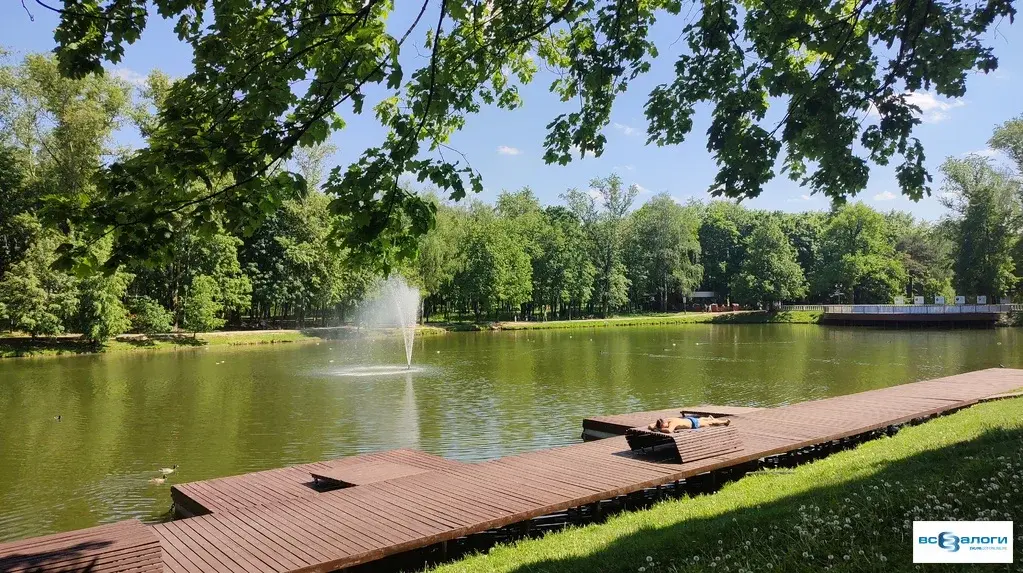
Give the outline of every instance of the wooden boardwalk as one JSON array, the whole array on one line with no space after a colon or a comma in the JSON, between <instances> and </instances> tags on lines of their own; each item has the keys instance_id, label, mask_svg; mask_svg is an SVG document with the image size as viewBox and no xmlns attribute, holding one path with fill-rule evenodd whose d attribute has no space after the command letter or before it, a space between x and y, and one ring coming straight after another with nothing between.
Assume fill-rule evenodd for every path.
<instances>
[{"instance_id":1,"label":"wooden boardwalk","mask_svg":"<svg viewBox=\"0 0 1023 573\"><path fill-rule=\"evenodd\" d=\"M313 475L345 468L353 468L380 462L399 464L406 467L432 471L457 467L463 463L411 449L398 449L292 466L241 475L176 485L171 488L171 494L177 514L187 517L215 512L221 512L276 503L304 497L316 496L319 492L315 487Z\"/></svg>"},{"instance_id":2,"label":"wooden boardwalk","mask_svg":"<svg viewBox=\"0 0 1023 573\"><path fill-rule=\"evenodd\" d=\"M742 449L692 462L669 463L629 449L624 435L467 465L407 450L402 450L175 486L175 500L187 499L201 515L149 527L160 543L163 571L176 573L235 572L324 572L370 562L392 555L685 479L751 461L881 429L968 406L989 397L1023 388L1023 370L992 369L850 395L737 413L731 419ZM319 492L308 485L316 471L339 472L343 479L356 475L363 485ZM380 468L381 482L373 478L373 468ZM422 469L411 475L399 466ZM645 412L639 425L650 423Z\"/></svg>"},{"instance_id":3,"label":"wooden boardwalk","mask_svg":"<svg viewBox=\"0 0 1023 573\"><path fill-rule=\"evenodd\" d=\"M165 570L163 566L161 544L151 528L136 520L127 521L80 530L0 544L0 573L15 573L60 572L66 573L77 572L103 573L110 572L157 573Z\"/></svg>"}]
</instances>

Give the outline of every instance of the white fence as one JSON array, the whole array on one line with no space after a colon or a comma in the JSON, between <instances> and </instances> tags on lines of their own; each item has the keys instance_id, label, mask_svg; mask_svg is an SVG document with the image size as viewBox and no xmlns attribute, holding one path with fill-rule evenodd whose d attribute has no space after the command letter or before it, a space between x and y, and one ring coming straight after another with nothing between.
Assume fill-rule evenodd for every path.
<instances>
[{"instance_id":1,"label":"white fence","mask_svg":"<svg viewBox=\"0 0 1023 573\"><path fill-rule=\"evenodd\" d=\"M1023 311L1023 304L990 304L984 305L966 304L958 305L782 305L781 310L804 311L821 311L832 314L1000 314L1015 311Z\"/></svg>"}]
</instances>

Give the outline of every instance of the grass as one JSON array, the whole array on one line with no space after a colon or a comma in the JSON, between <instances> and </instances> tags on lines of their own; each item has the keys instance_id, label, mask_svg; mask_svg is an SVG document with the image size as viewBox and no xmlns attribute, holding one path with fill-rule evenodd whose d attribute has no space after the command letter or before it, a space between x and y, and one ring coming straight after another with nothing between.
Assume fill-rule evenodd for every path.
<instances>
[{"instance_id":1,"label":"grass","mask_svg":"<svg viewBox=\"0 0 1023 573\"><path fill-rule=\"evenodd\" d=\"M793 311L770 313L759 311L746 311L731 313L688 313L662 314L596 319L569 320L538 322L504 322L494 323L490 328L502 330L531 330L625 326L664 325L669 324L721 323L743 324L756 323L786 323L817 324L822 313L806 311Z\"/></svg>"},{"instance_id":2,"label":"grass","mask_svg":"<svg viewBox=\"0 0 1023 573\"><path fill-rule=\"evenodd\" d=\"M387 337L396 335L396 329L357 329L353 327L337 327L296 330L230 331L205 333L194 336L187 334L144 337L125 335L101 345L90 343L76 336L43 337L35 339L20 335L0 335L0 358L106 353L133 351L162 351L192 348L198 346L240 346L310 342L346 338L354 336ZM664 313L622 317L538 322L507 322L481 323L461 322L437 323L417 326L417 336L444 334L448 332L490 330L531 330L709 323L734 324L769 323L790 323L817 324L821 313L797 311L772 313L750 311L731 313Z\"/></svg>"},{"instance_id":3,"label":"grass","mask_svg":"<svg viewBox=\"0 0 1023 573\"><path fill-rule=\"evenodd\" d=\"M696 571L739 573L767 571L780 572L949 571L950 565L913 565L911 538L913 520L1011 520L1018 517L1023 500L1020 490L1023 473L1023 399L1018 398L983 404L900 432L895 437L879 439L792 470L765 471L753 473L713 494L664 502L644 511L617 515L602 524L569 529L540 538L495 547L488 552L436 568L437 573L474 572L565 572L626 571L646 573ZM1013 565L955 565L954 571L1012 571ZM1016 541L1017 561L1023 538L1021 534Z\"/></svg>"},{"instance_id":4,"label":"grass","mask_svg":"<svg viewBox=\"0 0 1023 573\"><path fill-rule=\"evenodd\" d=\"M187 334L146 337L127 335L108 341L102 345L93 344L76 336L69 336L33 338L19 335L0 335L0 358L60 356L78 354L113 353L133 351L164 351L185 349L197 347L226 347L313 342L346 338L356 336L382 337L401 336L393 329L368 329L358 330L347 327L298 330L230 331L205 333L194 336ZM416 336L443 334L447 330L430 326L419 326Z\"/></svg>"}]
</instances>

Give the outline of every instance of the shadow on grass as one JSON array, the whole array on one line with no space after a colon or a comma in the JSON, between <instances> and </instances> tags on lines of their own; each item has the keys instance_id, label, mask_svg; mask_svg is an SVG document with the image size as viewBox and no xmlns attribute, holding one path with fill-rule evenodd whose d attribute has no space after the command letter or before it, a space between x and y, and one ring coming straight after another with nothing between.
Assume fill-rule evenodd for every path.
<instances>
[{"instance_id":1,"label":"shadow on grass","mask_svg":"<svg viewBox=\"0 0 1023 573\"><path fill-rule=\"evenodd\" d=\"M118 340L135 348L153 348L157 346L156 341L153 340L147 337L134 337L130 338L124 338Z\"/></svg>"},{"instance_id":2,"label":"shadow on grass","mask_svg":"<svg viewBox=\"0 0 1023 573\"><path fill-rule=\"evenodd\" d=\"M912 561L912 520L976 520L981 510L1017 512L1023 501L1011 471L1006 472L1004 458L1018 464L1023 431L998 429L987 432L973 440L889 462L877 462L874 474L778 499L766 504L724 511L712 517L692 519L663 525L652 523L583 555L556 559L541 558L507 570L524 573L541 571L564 572L627 571L679 571L686 570L725 571L802 571L917 571ZM670 510L670 506L662 506L630 517L652 521ZM985 481L999 475L1006 477L1004 485L993 495ZM976 571L1009 571L1012 566L977 565ZM947 565L922 566L923 570L944 571ZM955 571L974 570L968 565L959 565ZM767 474L761 479L775 479L782 474ZM577 544L566 543L562 548L572 550ZM798 532L796 525L810 529L805 533ZM558 543L556 537L540 543ZM490 557L500 564L500 554ZM513 551L529 551L528 545Z\"/></svg>"},{"instance_id":3,"label":"shadow on grass","mask_svg":"<svg viewBox=\"0 0 1023 573\"><path fill-rule=\"evenodd\" d=\"M167 341L180 346L204 346L208 344L205 340L193 336L185 335L177 335L167 339Z\"/></svg>"},{"instance_id":4,"label":"shadow on grass","mask_svg":"<svg viewBox=\"0 0 1023 573\"><path fill-rule=\"evenodd\" d=\"M25 337L0 337L0 357L6 356L11 357L22 357L46 354L82 354L95 353L102 350L102 345L79 338L61 337L50 338L46 337L35 338Z\"/></svg>"}]
</instances>

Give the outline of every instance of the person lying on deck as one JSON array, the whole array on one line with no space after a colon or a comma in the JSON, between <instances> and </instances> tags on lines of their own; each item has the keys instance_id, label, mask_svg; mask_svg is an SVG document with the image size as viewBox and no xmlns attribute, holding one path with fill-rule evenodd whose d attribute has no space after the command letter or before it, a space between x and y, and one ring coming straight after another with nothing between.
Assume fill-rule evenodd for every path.
<instances>
[{"instance_id":1,"label":"person lying on deck","mask_svg":"<svg viewBox=\"0 0 1023 573\"><path fill-rule=\"evenodd\" d=\"M730 424L730 420L726 419L716 418L712 416L703 417L697 416L683 416L685 417L660 418L655 423L648 426L648 430L670 433L686 429L694 429L702 427L717 426L726 426Z\"/></svg>"}]
</instances>

